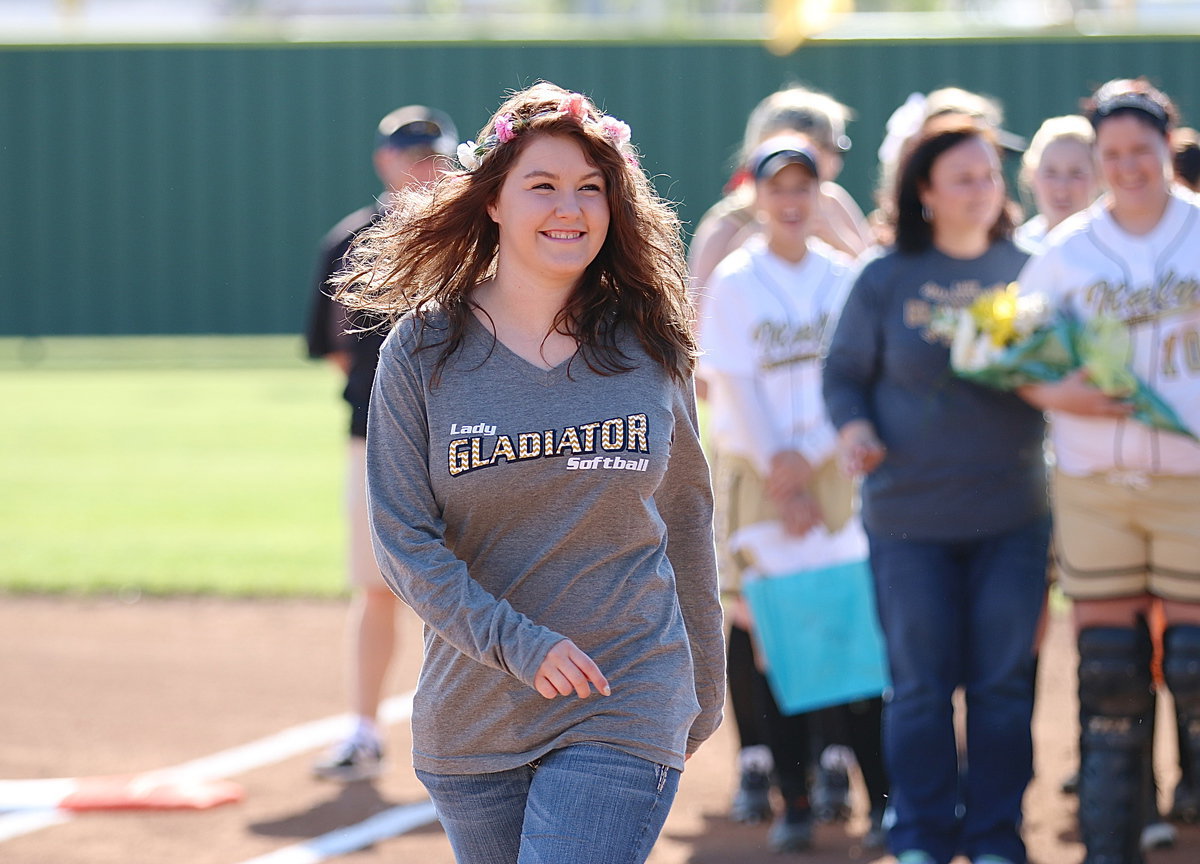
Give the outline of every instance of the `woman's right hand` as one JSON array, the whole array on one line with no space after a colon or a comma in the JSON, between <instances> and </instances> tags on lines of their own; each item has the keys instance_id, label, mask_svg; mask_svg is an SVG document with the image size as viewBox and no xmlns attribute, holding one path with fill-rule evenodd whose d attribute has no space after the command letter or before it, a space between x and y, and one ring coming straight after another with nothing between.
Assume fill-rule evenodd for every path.
<instances>
[{"instance_id":1,"label":"woman's right hand","mask_svg":"<svg viewBox=\"0 0 1200 864\"><path fill-rule=\"evenodd\" d=\"M886 456L886 448L879 439L872 424L866 420L854 420L846 424L840 429L837 444L837 454L839 463L843 471L849 476L865 475L875 470Z\"/></svg>"},{"instance_id":2,"label":"woman's right hand","mask_svg":"<svg viewBox=\"0 0 1200 864\"><path fill-rule=\"evenodd\" d=\"M534 686L543 697L550 699L575 693L581 698L587 698L591 692L590 686L594 685L598 692L606 696L612 693L607 680L593 660L569 639L563 639L550 650L535 674Z\"/></svg>"},{"instance_id":3,"label":"woman's right hand","mask_svg":"<svg viewBox=\"0 0 1200 864\"><path fill-rule=\"evenodd\" d=\"M1053 410L1085 416L1104 417L1127 417L1134 411L1132 404L1108 396L1094 385L1088 378L1086 370L1079 368L1055 382L1032 384L1021 386L1016 391L1020 397L1037 409L1044 411Z\"/></svg>"}]
</instances>

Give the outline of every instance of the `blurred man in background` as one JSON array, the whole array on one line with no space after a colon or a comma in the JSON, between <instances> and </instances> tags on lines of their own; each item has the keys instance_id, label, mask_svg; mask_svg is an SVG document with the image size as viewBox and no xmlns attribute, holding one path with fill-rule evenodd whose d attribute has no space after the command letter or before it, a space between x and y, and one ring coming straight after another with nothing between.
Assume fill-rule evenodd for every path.
<instances>
[{"instance_id":1,"label":"blurred man in background","mask_svg":"<svg viewBox=\"0 0 1200 864\"><path fill-rule=\"evenodd\" d=\"M349 695L355 723L345 739L337 743L313 765L314 776L346 783L376 776L382 771L383 747L376 716L396 642L396 598L382 578L374 559L367 516L365 481L365 449L368 406L380 348L388 330L378 322L360 319L329 297L328 279L339 270L354 238L377 219L396 193L412 185L434 181L457 146L457 132L450 118L439 110L413 104L393 111L381 120L376 134L373 165L385 189L378 201L343 218L323 239L314 281L306 337L309 357L328 359L346 375L344 395L351 409L346 495L348 526L348 575L352 596L348 622L349 652Z\"/></svg>"}]
</instances>

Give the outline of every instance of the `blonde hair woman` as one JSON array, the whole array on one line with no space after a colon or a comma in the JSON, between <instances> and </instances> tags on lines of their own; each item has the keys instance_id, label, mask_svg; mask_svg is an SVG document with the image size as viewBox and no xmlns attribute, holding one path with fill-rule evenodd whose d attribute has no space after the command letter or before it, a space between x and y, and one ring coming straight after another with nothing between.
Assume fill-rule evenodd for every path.
<instances>
[{"instance_id":1,"label":"blonde hair woman","mask_svg":"<svg viewBox=\"0 0 1200 864\"><path fill-rule=\"evenodd\" d=\"M1014 231L1014 241L1027 252L1034 254L1044 248L1047 234L1070 216L1087 208L1099 193L1099 185L1092 157L1092 147L1095 136L1090 123L1080 114L1048 118L1039 128L1023 156L1019 178L1020 189L1032 198L1036 214Z\"/></svg>"}]
</instances>

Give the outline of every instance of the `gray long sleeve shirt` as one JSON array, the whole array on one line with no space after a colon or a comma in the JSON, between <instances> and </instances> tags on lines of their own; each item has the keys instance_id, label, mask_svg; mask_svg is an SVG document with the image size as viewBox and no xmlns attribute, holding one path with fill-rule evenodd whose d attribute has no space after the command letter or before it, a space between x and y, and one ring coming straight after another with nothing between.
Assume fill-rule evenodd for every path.
<instances>
[{"instance_id":1,"label":"gray long sleeve shirt","mask_svg":"<svg viewBox=\"0 0 1200 864\"><path fill-rule=\"evenodd\" d=\"M694 397L647 357L631 336L620 347L638 368L618 375L597 375L579 358L548 371L538 368L506 349L474 318L436 386L430 381L440 348L415 350L420 327L412 317L401 320L383 347L371 405L368 433L368 486L376 555L389 586L425 620L425 654L413 711L414 766L437 774L485 773L511 769L572 742L600 742L674 768L719 726L724 698L724 653L712 534L712 501L708 470L698 439ZM543 698L533 687L534 676L549 650L565 636L593 658L611 685L611 696Z\"/></svg>"}]
</instances>

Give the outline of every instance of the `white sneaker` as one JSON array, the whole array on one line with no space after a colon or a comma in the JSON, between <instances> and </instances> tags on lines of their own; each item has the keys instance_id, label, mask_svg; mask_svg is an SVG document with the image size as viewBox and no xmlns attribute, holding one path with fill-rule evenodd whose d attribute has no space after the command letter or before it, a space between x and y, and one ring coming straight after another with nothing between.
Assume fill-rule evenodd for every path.
<instances>
[{"instance_id":1,"label":"white sneaker","mask_svg":"<svg viewBox=\"0 0 1200 864\"><path fill-rule=\"evenodd\" d=\"M1157 821L1146 825L1141 832L1140 846L1143 851L1171 848L1176 844L1177 834L1175 827L1167 822Z\"/></svg>"},{"instance_id":2,"label":"white sneaker","mask_svg":"<svg viewBox=\"0 0 1200 864\"><path fill-rule=\"evenodd\" d=\"M318 778L346 783L378 777L385 770L382 749L378 742L352 736L333 747L312 766L312 774Z\"/></svg>"}]
</instances>

